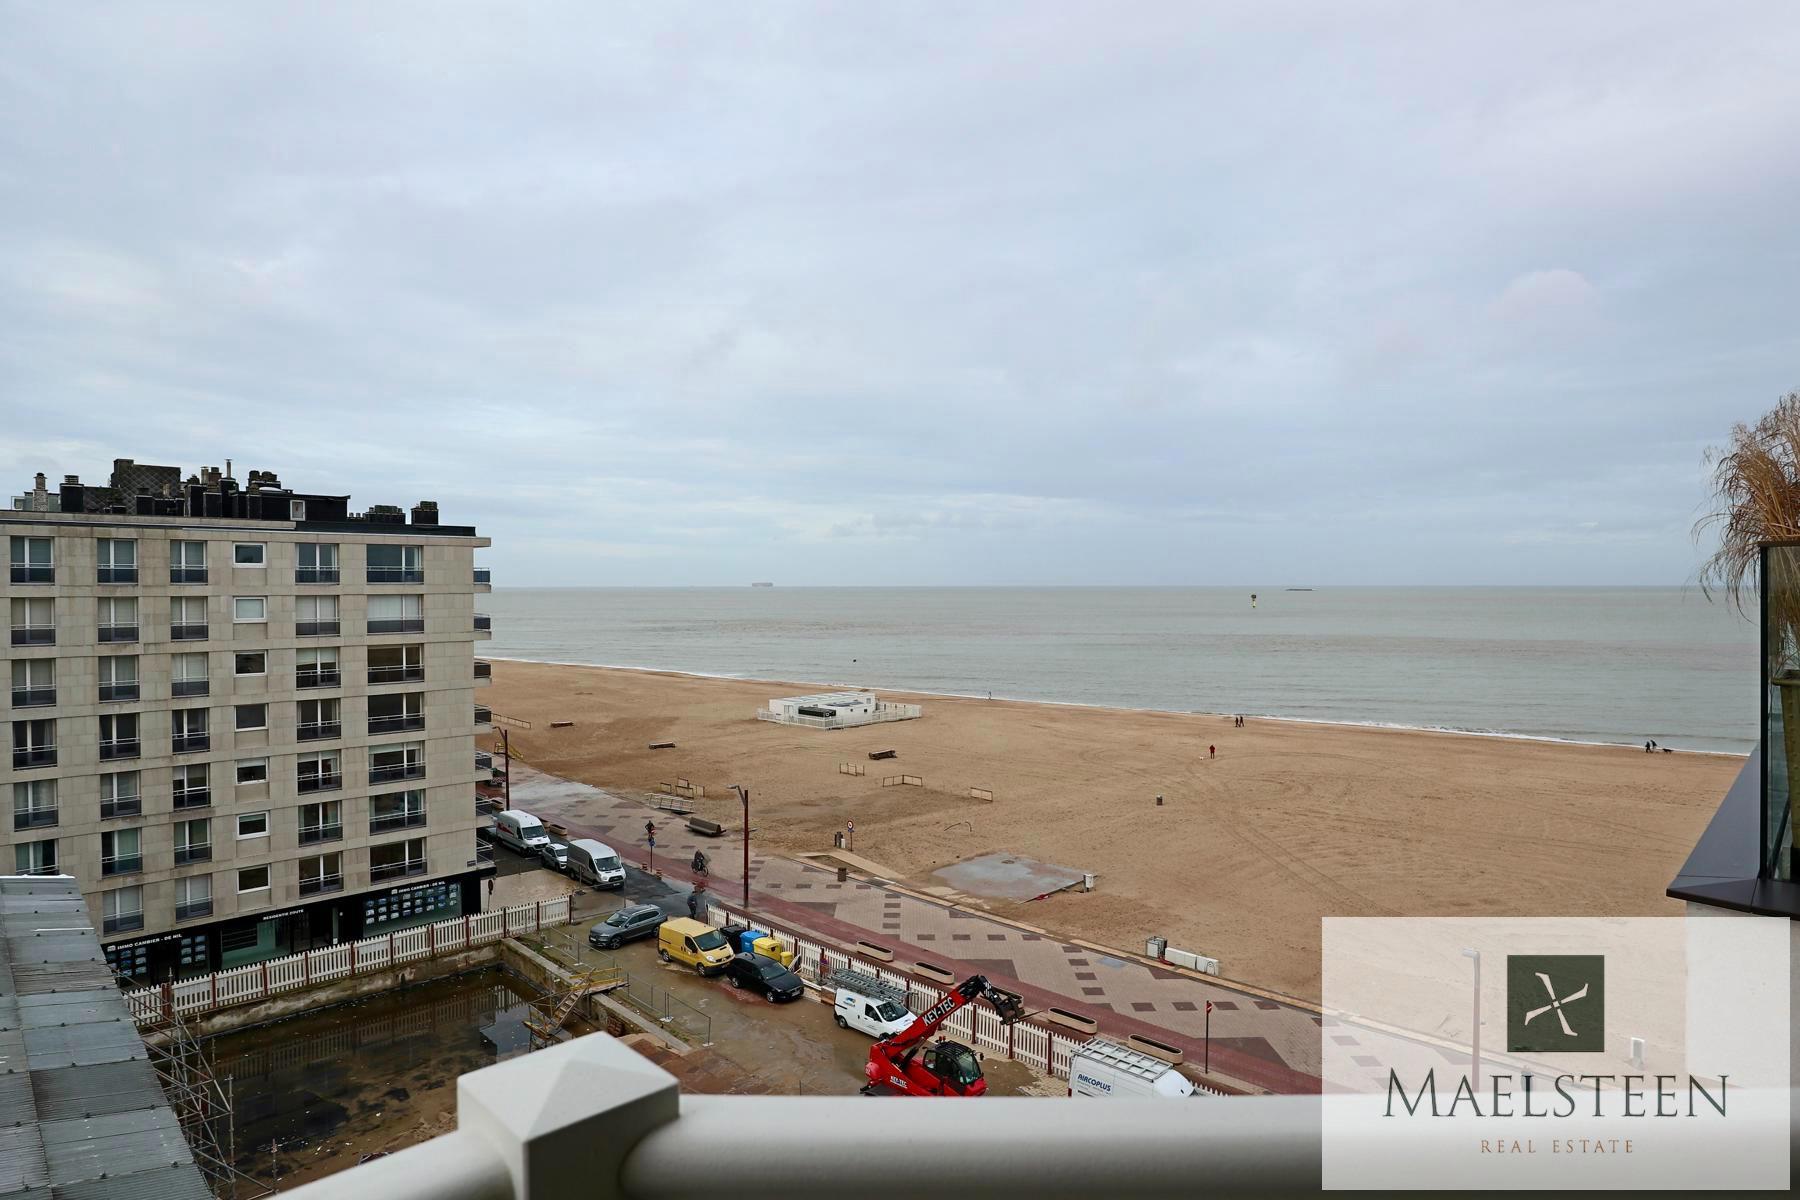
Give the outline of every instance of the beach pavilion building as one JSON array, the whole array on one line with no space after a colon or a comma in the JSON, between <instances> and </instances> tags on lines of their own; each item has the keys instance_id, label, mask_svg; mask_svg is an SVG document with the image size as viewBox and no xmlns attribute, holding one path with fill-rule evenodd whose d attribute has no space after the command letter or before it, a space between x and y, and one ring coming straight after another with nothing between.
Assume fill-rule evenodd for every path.
<instances>
[{"instance_id":1,"label":"beach pavilion building","mask_svg":"<svg viewBox=\"0 0 1800 1200\"><path fill-rule=\"evenodd\" d=\"M771 699L765 708L756 711L757 719L824 729L837 729L918 718L922 715L922 706L880 701L873 692L848 690L827 693Z\"/></svg>"}]
</instances>

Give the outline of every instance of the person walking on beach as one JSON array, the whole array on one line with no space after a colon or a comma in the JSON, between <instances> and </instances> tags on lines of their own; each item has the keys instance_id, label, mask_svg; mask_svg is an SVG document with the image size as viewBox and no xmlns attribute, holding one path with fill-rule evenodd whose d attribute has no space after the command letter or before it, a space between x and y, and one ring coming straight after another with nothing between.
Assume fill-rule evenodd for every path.
<instances>
[{"instance_id":1,"label":"person walking on beach","mask_svg":"<svg viewBox=\"0 0 1800 1200\"><path fill-rule=\"evenodd\" d=\"M1209 758L1216 758L1216 745L1209 745Z\"/></svg>"}]
</instances>

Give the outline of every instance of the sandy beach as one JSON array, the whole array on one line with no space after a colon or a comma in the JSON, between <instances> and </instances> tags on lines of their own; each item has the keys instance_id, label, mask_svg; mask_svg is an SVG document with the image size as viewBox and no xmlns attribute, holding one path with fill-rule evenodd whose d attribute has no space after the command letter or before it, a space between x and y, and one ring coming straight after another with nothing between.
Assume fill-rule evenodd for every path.
<instances>
[{"instance_id":1,"label":"sandy beach","mask_svg":"<svg viewBox=\"0 0 1800 1200\"><path fill-rule=\"evenodd\" d=\"M881 693L926 707L923 719L830 733L754 720L768 698L819 689L812 685L708 679L664 673L498 661L478 700L533 727L512 733L514 750L537 768L619 791L647 791L679 776L707 789L698 811L738 828L733 782L751 788L759 846L792 854L829 849L833 832L855 820L855 851L893 869L908 886L943 892L934 870L976 855L1005 851L1098 874L1094 893L1064 892L1036 902L984 901L994 912L1107 944L1140 949L1149 934L1221 960L1224 975L1298 996L1317 998L1320 917L1382 915L1662 915L1681 911L1662 894L1742 763L1736 758L1407 731L1257 720L1240 730L1226 717ZM880 787L880 775L903 772L923 778L926 787ZM892 764L869 763L868 752L895 749ZM865 764L866 776L840 775L839 763ZM992 790L992 803L969 797L971 787Z\"/></svg>"}]
</instances>

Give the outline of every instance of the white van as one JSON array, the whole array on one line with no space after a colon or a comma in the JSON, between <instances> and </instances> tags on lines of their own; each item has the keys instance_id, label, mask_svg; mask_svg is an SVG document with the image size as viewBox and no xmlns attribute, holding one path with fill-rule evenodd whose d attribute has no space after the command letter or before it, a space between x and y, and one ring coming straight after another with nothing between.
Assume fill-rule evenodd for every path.
<instances>
[{"instance_id":1,"label":"white van","mask_svg":"<svg viewBox=\"0 0 1800 1200\"><path fill-rule=\"evenodd\" d=\"M1073 1054L1070 1062L1069 1095L1082 1097L1186 1098L1195 1095L1194 1084L1165 1061L1104 1039L1095 1039L1078 1048Z\"/></svg>"},{"instance_id":2,"label":"white van","mask_svg":"<svg viewBox=\"0 0 1800 1200\"><path fill-rule=\"evenodd\" d=\"M551 840L541 821L535 815L523 810L504 810L495 816L493 831L495 840L518 852L535 856L541 847L548 844Z\"/></svg>"},{"instance_id":3,"label":"white van","mask_svg":"<svg viewBox=\"0 0 1800 1200\"><path fill-rule=\"evenodd\" d=\"M898 990L864 973L846 969L832 973L831 982L835 989L834 1018L841 1028L855 1029L877 1039L897 1033L909 1027L915 1018L903 1002L904 996Z\"/></svg>"},{"instance_id":4,"label":"white van","mask_svg":"<svg viewBox=\"0 0 1800 1200\"><path fill-rule=\"evenodd\" d=\"M591 839L575 839L568 844L566 869L573 878L596 887L611 888L623 888L625 881L625 870L619 855L607 844Z\"/></svg>"}]
</instances>

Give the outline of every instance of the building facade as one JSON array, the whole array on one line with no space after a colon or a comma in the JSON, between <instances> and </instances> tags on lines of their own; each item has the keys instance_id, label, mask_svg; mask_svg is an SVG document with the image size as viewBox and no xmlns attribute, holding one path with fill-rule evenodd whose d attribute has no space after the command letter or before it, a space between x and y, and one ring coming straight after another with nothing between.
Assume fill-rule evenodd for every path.
<instances>
[{"instance_id":1,"label":"building facade","mask_svg":"<svg viewBox=\"0 0 1800 1200\"><path fill-rule=\"evenodd\" d=\"M200 974L480 909L480 877L492 870L477 837L475 734L487 724L475 690L487 681L473 645L488 636L473 551L490 543L471 528L439 525L434 504L351 513L347 497L292 492L271 473L250 472L246 487L215 467L192 475L118 459L107 488L85 486L73 475L52 491L42 477L0 517L10 568L0 583L6 607L9 752L0 762L0 786L12 799L10 870L74 876L97 918L109 962L135 983Z\"/></svg>"}]
</instances>

